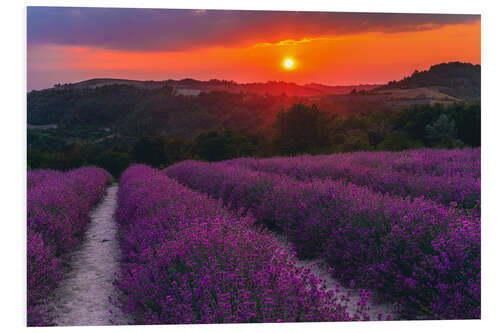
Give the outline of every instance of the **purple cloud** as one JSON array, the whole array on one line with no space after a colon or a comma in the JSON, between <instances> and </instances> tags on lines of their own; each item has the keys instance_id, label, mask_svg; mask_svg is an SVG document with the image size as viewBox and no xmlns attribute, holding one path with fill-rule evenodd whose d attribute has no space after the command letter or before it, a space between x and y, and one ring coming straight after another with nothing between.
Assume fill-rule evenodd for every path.
<instances>
[{"instance_id":1,"label":"purple cloud","mask_svg":"<svg viewBox=\"0 0 500 333\"><path fill-rule=\"evenodd\" d=\"M434 29L448 25L475 23L480 20L480 15L446 14L406 14L372 13L311 12L210 10L204 11L168 9L98 8L56 7L27 7L27 29L28 45L47 44L74 45L133 51L176 51L206 46L218 46L233 45L237 43L274 42L281 39L314 37L315 36L355 34L365 32L379 32L390 33Z\"/></svg>"}]
</instances>

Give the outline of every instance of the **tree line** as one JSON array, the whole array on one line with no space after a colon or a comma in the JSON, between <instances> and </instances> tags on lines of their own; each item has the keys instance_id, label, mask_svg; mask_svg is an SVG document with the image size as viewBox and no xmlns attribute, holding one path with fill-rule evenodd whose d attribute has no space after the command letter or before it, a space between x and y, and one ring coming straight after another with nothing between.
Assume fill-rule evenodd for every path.
<instances>
[{"instance_id":1,"label":"tree line","mask_svg":"<svg viewBox=\"0 0 500 333\"><path fill-rule=\"evenodd\" d=\"M383 111L346 115L328 114L314 105L310 106L298 103L279 112L271 124L254 132L231 128L202 130L190 137L169 137L159 132L152 133L135 138L115 138L96 143L95 141L82 141L74 143L55 138L47 143L50 134L38 132L38 137L29 130L28 166L33 169L42 168L66 170L85 165L96 165L104 168L117 176L132 163L144 163L158 168L162 168L185 159L196 159L208 161L217 161L247 156L263 157L276 156L292 156L300 154L323 154L358 151L395 151L427 147L442 148L473 147L480 146L481 141L480 128L480 104L458 104L452 107L437 105L414 106L399 112Z\"/></svg>"}]
</instances>

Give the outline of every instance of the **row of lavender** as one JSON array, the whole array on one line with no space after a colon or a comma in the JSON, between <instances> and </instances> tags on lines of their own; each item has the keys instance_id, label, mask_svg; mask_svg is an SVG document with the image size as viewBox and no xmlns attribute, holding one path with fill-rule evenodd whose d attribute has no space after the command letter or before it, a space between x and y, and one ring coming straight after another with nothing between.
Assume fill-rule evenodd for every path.
<instances>
[{"instance_id":1,"label":"row of lavender","mask_svg":"<svg viewBox=\"0 0 500 333\"><path fill-rule=\"evenodd\" d=\"M301 160L319 162L340 163L366 166L374 168L390 169L396 171L406 171L412 174L417 175L449 176L452 175L470 175L476 177L480 177L480 158L481 152L480 148L446 149L429 149L425 149L409 150L397 152L361 152L343 153L324 155L302 155L291 159L299 161ZM283 159L286 160L289 158L267 158L260 161ZM242 158L239 160L245 160L248 158Z\"/></svg>"},{"instance_id":2,"label":"row of lavender","mask_svg":"<svg viewBox=\"0 0 500 333\"><path fill-rule=\"evenodd\" d=\"M324 290L321 282L308 270L297 268L295 258L275 240L269 232L256 229L253 218L240 216L224 208L222 203L190 189L169 178L162 172L143 165L135 165L126 170L120 178L116 218L118 223L123 262L122 270L115 283L122 292L122 297L116 301L123 311L135 318L136 324L278 322L283 321L339 321L368 319L364 309L367 300L362 301L357 311L351 314L346 311L346 300L336 298L334 291Z\"/></svg>"},{"instance_id":3,"label":"row of lavender","mask_svg":"<svg viewBox=\"0 0 500 333\"><path fill-rule=\"evenodd\" d=\"M396 152L360 152L310 156L310 158L320 160L336 160L340 159L353 164L359 164L372 167L390 169L397 171L406 171L418 175L448 176L453 175L471 175L475 177L480 177L480 148L446 149L429 149L424 149L411 150Z\"/></svg>"},{"instance_id":4,"label":"row of lavender","mask_svg":"<svg viewBox=\"0 0 500 333\"><path fill-rule=\"evenodd\" d=\"M300 255L304 257L320 256L328 262L335 277L348 281L353 279L359 285L378 292L388 300L400 303L405 311L402 316L408 318L480 318L480 217L465 215L462 210L436 203L422 198L400 197L373 191L369 188L331 179L302 182L283 175L252 171L243 167L218 163L207 163L192 161L185 161L165 169L166 174L184 184L221 199L230 207L236 210L248 211L262 223L282 230L295 245Z\"/></svg>"},{"instance_id":5,"label":"row of lavender","mask_svg":"<svg viewBox=\"0 0 500 333\"><path fill-rule=\"evenodd\" d=\"M43 170L29 171L27 177L27 284L28 300L27 317L29 326L38 326L50 324L44 304L49 291L53 289L62 278L60 256L75 246L79 241L89 221L88 213L91 207L99 201L105 192L107 184L112 180L111 175L102 169L91 167L85 167L64 173L59 171Z\"/></svg>"},{"instance_id":6,"label":"row of lavender","mask_svg":"<svg viewBox=\"0 0 500 333\"><path fill-rule=\"evenodd\" d=\"M455 205L468 209L480 207L480 148L473 149L441 150L434 150L426 149L394 153L388 152L367 152L316 156L280 157L264 159L245 158L228 161L227 164L244 166L255 171L269 172L286 175L302 180L310 180L316 178L327 179L325 178L340 179L359 185L370 187L372 190L404 197L408 196L417 197L421 196L445 204Z\"/></svg>"},{"instance_id":7,"label":"row of lavender","mask_svg":"<svg viewBox=\"0 0 500 333\"><path fill-rule=\"evenodd\" d=\"M451 150L445 149L423 149L398 152L360 153L354 153L354 157L359 154L360 160L360 164L364 162L368 165L373 165L380 168L390 168L396 171L407 171L413 174L440 176L460 175L480 177L481 166L480 166L481 148L464 148Z\"/></svg>"}]
</instances>

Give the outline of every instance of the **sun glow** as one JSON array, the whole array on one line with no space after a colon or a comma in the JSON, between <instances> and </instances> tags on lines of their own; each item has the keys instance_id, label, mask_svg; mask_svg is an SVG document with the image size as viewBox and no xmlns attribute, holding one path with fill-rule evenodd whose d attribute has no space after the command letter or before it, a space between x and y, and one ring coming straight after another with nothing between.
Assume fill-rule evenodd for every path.
<instances>
[{"instance_id":1,"label":"sun glow","mask_svg":"<svg viewBox=\"0 0 500 333\"><path fill-rule=\"evenodd\" d=\"M293 59L289 58L285 58L287 59L284 59L283 63L283 67L288 70L292 70L294 67L294 63Z\"/></svg>"}]
</instances>

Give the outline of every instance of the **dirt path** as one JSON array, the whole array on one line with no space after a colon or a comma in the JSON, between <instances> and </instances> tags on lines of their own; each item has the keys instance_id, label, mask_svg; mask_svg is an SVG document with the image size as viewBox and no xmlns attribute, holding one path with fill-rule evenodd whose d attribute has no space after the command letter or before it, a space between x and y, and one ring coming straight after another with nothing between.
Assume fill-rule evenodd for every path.
<instances>
[{"instance_id":1,"label":"dirt path","mask_svg":"<svg viewBox=\"0 0 500 333\"><path fill-rule=\"evenodd\" d=\"M82 244L72 255L71 268L65 278L54 292L53 312L55 325L59 326L102 325L114 325L127 324L127 320L123 316L119 310L110 303L109 298L117 291L113 285L114 276L119 270L119 249L116 237L116 225L113 217L117 204L117 197L118 185L113 185L108 188L103 200L90 214L91 221Z\"/></svg>"},{"instance_id":2,"label":"dirt path","mask_svg":"<svg viewBox=\"0 0 500 333\"><path fill-rule=\"evenodd\" d=\"M356 303L360 301L360 296L357 291L346 287L332 277L326 267L328 266L320 259L315 259L311 260L298 260L298 266L304 268L310 268L314 275L324 281L327 289L338 289L337 295L341 296L342 295L349 296L350 300L347 308L349 312L354 313L356 308ZM379 320L378 315L381 314L385 315L380 320L387 320L387 315L390 315L390 319L397 319L397 304L385 304L375 303L371 298L368 301L369 310L367 311L370 316L370 320L374 321ZM286 237L282 234L274 232L274 235L279 242L291 251L293 251L293 245L287 241Z\"/></svg>"}]
</instances>

